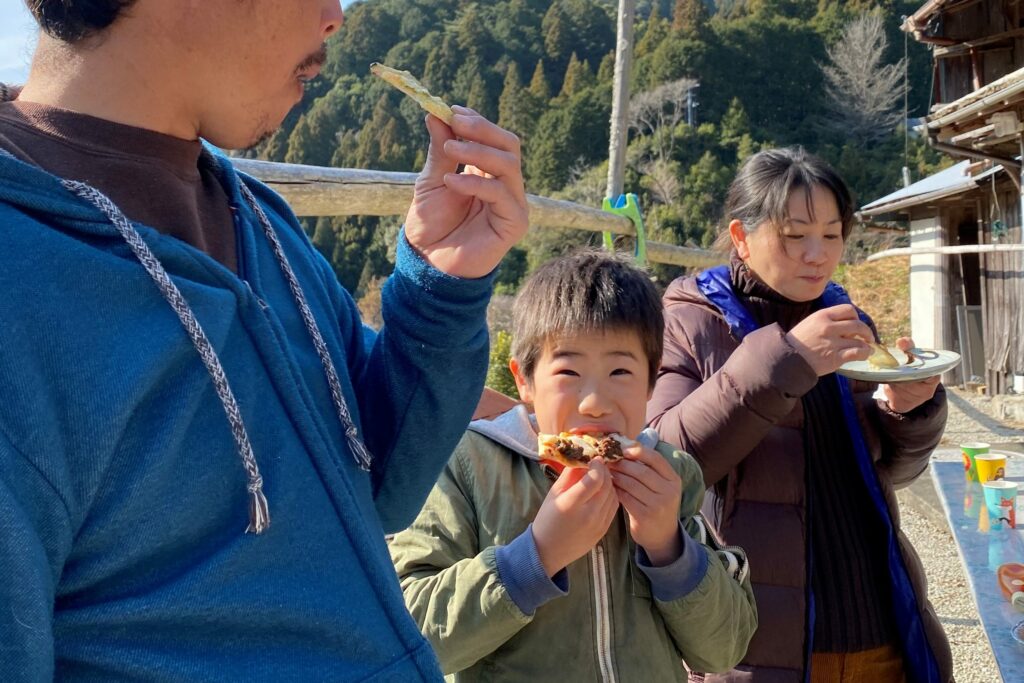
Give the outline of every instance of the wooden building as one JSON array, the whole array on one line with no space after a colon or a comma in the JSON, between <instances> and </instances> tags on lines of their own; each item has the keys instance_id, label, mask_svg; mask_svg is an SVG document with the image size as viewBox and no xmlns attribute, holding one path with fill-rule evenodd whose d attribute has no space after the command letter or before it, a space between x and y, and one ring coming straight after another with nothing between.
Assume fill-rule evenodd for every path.
<instances>
[{"instance_id":1,"label":"wooden building","mask_svg":"<svg viewBox=\"0 0 1024 683\"><path fill-rule=\"evenodd\" d=\"M1024 375L1024 261L1022 257L1021 160L1024 140L1024 3L1019 0L931 0L923 4L902 26L917 40L932 46L934 60L930 110L923 127L932 146L964 162L862 208L864 215L901 214L910 218L912 327L916 342L960 350L966 361L957 378L965 382L980 379L992 394L1008 392L1016 375Z\"/></svg>"}]
</instances>

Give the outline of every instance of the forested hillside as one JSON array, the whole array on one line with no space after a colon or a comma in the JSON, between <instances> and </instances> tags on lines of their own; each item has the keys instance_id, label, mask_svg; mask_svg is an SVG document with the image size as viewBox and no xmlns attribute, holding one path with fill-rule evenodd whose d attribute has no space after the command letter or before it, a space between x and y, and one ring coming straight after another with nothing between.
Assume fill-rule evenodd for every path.
<instances>
[{"instance_id":1,"label":"forested hillside","mask_svg":"<svg viewBox=\"0 0 1024 683\"><path fill-rule=\"evenodd\" d=\"M905 45L898 18L913 11L921 2L850 0L721 0L638 0L631 125L626 188L640 195L652 239L678 244L709 245L713 240L727 186L739 162L764 146L801 144L834 162L864 202L898 188L904 159L903 58ZM570 198L599 206L605 183L615 39L616 0L367 0L350 5L340 35L331 41L329 62L300 107L257 153L264 158L299 163L394 170L419 170L427 142L419 108L368 74L369 63L378 61L419 74L433 91L453 103L465 103L522 136L528 191ZM364 217L351 219L321 218L307 224L317 246L331 259L343 284L360 297L390 271L397 220ZM532 235L506 260L501 287L512 292L527 269L567 246L593 236L545 230ZM923 116L930 82L930 56L922 46L909 41L909 117ZM906 154L914 179L931 170L938 158L913 139ZM880 19L871 35L870 16Z\"/></svg>"}]
</instances>

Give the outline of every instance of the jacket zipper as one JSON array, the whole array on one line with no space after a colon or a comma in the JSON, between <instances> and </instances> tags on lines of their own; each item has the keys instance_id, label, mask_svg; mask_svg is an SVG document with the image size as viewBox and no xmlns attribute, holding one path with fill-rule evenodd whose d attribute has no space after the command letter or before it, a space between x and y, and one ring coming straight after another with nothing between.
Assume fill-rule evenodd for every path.
<instances>
[{"instance_id":1,"label":"jacket zipper","mask_svg":"<svg viewBox=\"0 0 1024 683\"><path fill-rule=\"evenodd\" d=\"M591 552L593 580L595 599L595 627L598 663L602 681L606 683L617 683L614 667L611 646L611 624L609 582L607 570L607 564L603 544L599 543Z\"/></svg>"}]
</instances>

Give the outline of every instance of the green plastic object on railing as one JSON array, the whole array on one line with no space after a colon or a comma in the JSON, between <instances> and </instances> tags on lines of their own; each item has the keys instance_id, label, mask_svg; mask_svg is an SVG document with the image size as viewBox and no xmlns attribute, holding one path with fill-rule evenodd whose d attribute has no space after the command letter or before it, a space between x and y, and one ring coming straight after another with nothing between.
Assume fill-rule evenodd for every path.
<instances>
[{"instance_id":1,"label":"green plastic object on railing","mask_svg":"<svg viewBox=\"0 0 1024 683\"><path fill-rule=\"evenodd\" d=\"M647 267L646 233L637 195L629 193L618 196L613 205L610 197L603 200L603 210L627 218L634 224L636 232L636 244L634 252L634 256L638 264L642 267ZM614 249L613 236L611 232L604 232L604 247L610 251Z\"/></svg>"}]
</instances>

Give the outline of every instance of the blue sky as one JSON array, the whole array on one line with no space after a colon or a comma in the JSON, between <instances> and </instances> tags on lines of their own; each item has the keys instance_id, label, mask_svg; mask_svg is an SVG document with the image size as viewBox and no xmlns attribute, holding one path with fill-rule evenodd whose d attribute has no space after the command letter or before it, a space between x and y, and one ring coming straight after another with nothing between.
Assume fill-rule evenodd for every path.
<instances>
[{"instance_id":1,"label":"blue sky","mask_svg":"<svg viewBox=\"0 0 1024 683\"><path fill-rule=\"evenodd\" d=\"M36 26L25 5L24 0L0 0L0 82L16 84L22 83L27 76L30 59L35 44ZM344 0L341 5L348 6L354 0Z\"/></svg>"},{"instance_id":2,"label":"blue sky","mask_svg":"<svg viewBox=\"0 0 1024 683\"><path fill-rule=\"evenodd\" d=\"M29 62L35 42L36 26L23 1L24 0L0 0L0 82L13 83L22 83L27 75Z\"/></svg>"}]
</instances>

